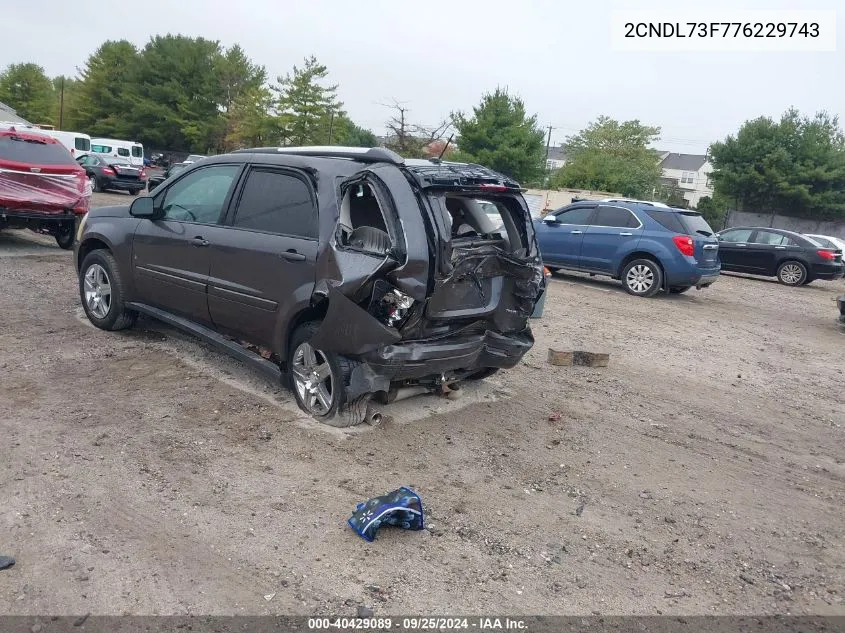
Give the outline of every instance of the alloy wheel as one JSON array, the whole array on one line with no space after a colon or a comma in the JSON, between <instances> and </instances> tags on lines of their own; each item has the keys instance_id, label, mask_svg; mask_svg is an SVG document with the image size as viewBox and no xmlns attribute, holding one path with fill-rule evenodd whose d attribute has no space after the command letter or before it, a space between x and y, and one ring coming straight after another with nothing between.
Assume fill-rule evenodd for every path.
<instances>
[{"instance_id":1,"label":"alloy wheel","mask_svg":"<svg viewBox=\"0 0 845 633\"><path fill-rule=\"evenodd\" d=\"M626 283L631 290L637 293L643 293L648 291L654 284L654 273L647 265L639 264L630 269L626 276Z\"/></svg>"},{"instance_id":2,"label":"alloy wheel","mask_svg":"<svg viewBox=\"0 0 845 633\"><path fill-rule=\"evenodd\" d=\"M105 319L109 312L111 307L111 287L109 278L104 268L100 265L95 263L88 268L84 276L84 292L86 305L90 313L95 317L99 319Z\"/></svg>"},{"instance_id":3,"label":"alloy wheel","mask_svg":"<svg viewBox=\"0 0 845 633\"><path fill-rule=\"evenodd\" d=\"M799 283L802 280L803 274L801 267L797 264L785 264L781 269L780 276L783 283L790 285L794 285Z\"/></svg>"},{"instance_id":4,"label":"alloy wheel","mask_svg":"<svg viewBox=\"0 0 845 633\"><path fill-rule=\"evenodd\" d=\"M331 411L334 401L334 378L331 366L325 354L315 348L307 342L302 342L293 353L292 374L295 388L301 402L310 414L317 416L324 416Z\"/></svg>"}]
</instances>

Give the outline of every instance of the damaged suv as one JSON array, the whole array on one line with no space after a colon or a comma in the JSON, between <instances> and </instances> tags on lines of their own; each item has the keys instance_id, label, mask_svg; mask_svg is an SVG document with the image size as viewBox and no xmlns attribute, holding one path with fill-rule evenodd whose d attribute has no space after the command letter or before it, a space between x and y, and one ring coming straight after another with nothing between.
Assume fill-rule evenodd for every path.
<instances>
[{"instance_id":1,"label":"damaged suv","mask_svg":"<svg viewBox=\"0 0 845 633\"><path fill-rule=\"evenodd\" d=\"M516 365L534 343L528 320L544 288L543 271L529 211L517 183L484 167L431 160L406 160L384 148L255 148L209 158L189 167L131 205L93 209L81 223L75 252L81 300L90 322L105 331L131 327L139 312L188 331L277 378L288 380L300 407L319 420L338 427L356 424L375 414L370 400L388 402L409 388L436 390ZM499 211L499 222L490 218L491 208Z\"/></svg>"}]
</instances>

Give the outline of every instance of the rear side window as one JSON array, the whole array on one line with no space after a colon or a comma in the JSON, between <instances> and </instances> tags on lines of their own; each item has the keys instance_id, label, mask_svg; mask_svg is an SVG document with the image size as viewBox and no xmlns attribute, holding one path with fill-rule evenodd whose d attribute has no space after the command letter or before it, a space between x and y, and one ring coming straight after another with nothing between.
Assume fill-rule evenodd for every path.
<instances>
[{"instance_id":1,"label":"rear side window","mask_svg":"<svg viewBox=\"0 0 845 633\"><path fill-rule=\"evenodd\" d=\"M66 147L58 142L48 143L37 140L26 140L13 136L1 136L0 141L0 159L22 163L41 165L76 165L75 160Z\"/></svg>"},{"instance_id":2,"label":"rear side window","mask_svg":"<svg viewBox=\"0 0 845 633\"><path fill-rule=\"evenodd\" d=\"M757 231L753 241L756 244L780 246L788 243L789 239L788 237L780 234L768 231Z\"/></svg>"},{"instance_id":3,"label":"rear side window","mask_svg":"<svg viewBox=\"0 0 845 633\"><path fill-rule=\"evenodd\" d=\"M91 151L98 153L103 153L103 154L112 152L112 147L104 145L97 145L91 144Z\"/></svg>"},{"instance_id":4,"label":"rear side window","mask_svg":"<svg viewBox=\"0 0 845 633\"><path fill-rule=\"evenodd\" d=\"M89 139L82 137L75 137L74 142L74 146L76 150L89 151L91 150L91 147Z\"/></svg>"},{"instance_id":5,"label":"rear side window","mask_svg":"<svg viewBox=\"0 0 845 633\"><path fill-rule=\"evenodd\" d=\"M637 228L641 224L630 210L619 207L603 206L599 206L597 210L596 215L591 224L597 226L623 228Z\"/></svg>"},{"instance_id":6,"label":"rear side window","mask_svg":"<svg viewBox=\"0 0 845 633\"><path fill-rule=\"evenodd\" d=\"M126 157L130 156L130 153L128 149L124 148L119 148L118 147L117 152L119 156Z\"/></svg>"},{"instance_id":7,"label":"rear side window","mask_svg":"<svg viewBox=\"0 0 845 633\"><path fill-rule=\"evenodd\" d=\"M589 223L590 218L593 213L594 209L593 207L580 207L567 210L563 210L555 214L556 219L560 223L578 225L585 225Z\"/></svg>"},{"instance_id":8,"label":"rear side window","mask_svg":"<svg viewBox=\"0 0 845 633\"><path fill-rule=\"evenodd\" d=\"M680 219L676 213L653 210L647 210L646 213L665 228L674 233L683 234L687 234L687 229L682 223Z\"/></svg>"},{"instance_id":9,"label":"rear side window","mask_svg":"<svg viewBox=\"0 0 845 633\"><path fill-rule=\"evenodd\" d=\"M688 229L688 234L693 235L701 235L706 237L710 237L714 235L714 232L708 223L700 213L682 212L679 214Z\"/></svg>"},{"instance_id":10,"label":"rear side window","mask_svg":"<svg viewBox=\"0 0 845 633\"><path fill-rule=\"evenodd\" d=\"M252 170L249 175L239 202L233 224L240 228L262 231L277 234L313 238L317 238L317 212L310 190L304 181L295 176L285 173L266 170Z\"/></svg>"},{"instance_id":11,"label":"rear side window","mask_svg":"<svg viewBox=\"0 0 845 633\"><path fill-rule=\"evenodd\" d=\"M132 156L138 158L144 157L143 156L143 147L139 146L132 146L131 151Z\"/></svg>"}]
</instances>

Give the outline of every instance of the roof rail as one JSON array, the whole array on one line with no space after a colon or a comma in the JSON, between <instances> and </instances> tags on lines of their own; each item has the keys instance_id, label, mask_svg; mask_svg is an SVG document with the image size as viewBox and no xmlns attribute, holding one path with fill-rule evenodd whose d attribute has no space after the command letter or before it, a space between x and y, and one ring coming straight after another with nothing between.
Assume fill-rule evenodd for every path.
<instances>
[{"instance_id":1,"label":"roof rail","mask_svg":"<svg viewBox=\"0 0 845 633\"><path fill-rule=\"evenodd\" d=\"M302 147L269 147L238 150L232 153L290 154L304 156L352 159L361 162L375 163L384 162L396 165L404 164L404 158L389 149L381 147L366 148L358 147L326 146L306 146Z\"/></svg>"}]
</instances>

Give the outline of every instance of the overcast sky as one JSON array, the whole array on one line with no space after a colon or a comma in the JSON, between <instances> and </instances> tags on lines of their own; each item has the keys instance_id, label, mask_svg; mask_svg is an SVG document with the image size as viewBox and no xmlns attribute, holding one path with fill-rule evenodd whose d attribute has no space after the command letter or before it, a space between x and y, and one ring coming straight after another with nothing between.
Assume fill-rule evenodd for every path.
<instances>
[{"instance_id":1,"label":"overcast sky","mask_svg":"<svg viewBox=\"0 0 845 633\"><path fill-rule=\"evenodd\" d=\"M11 62L37 62L51 75L75 75L86 59L105 39L127 39L142 47L153 34L176 33L219 40L225 47L239 42L254 61L265 66L271 78L283 74L311 53L327 66L352 119L380 134L390 113L382 104L395 99L407 105L411 121L432 125L456 109L470 110L483 93L501 85L520 95L542 126L553 125L552 142L561 142L600 114L662 126L659 149L702 154L710 142L735 131L744 120L761 115L777 116L792 104L808 114L820 109L845 115L845 48L839 35L838 53L627 53L611 51L609 28L612 9L694 8L696 4L711 8L836 9L839 0L715 0L691 5L661 0L562 2L543 0L428 0L421 2L358 0L240 0L148 0L127 2L30 0L3 3L0 69ZM837 17L839 33L843 33L843 9Z\"/></svg>"}]
</instances>

